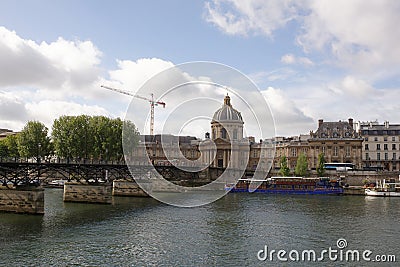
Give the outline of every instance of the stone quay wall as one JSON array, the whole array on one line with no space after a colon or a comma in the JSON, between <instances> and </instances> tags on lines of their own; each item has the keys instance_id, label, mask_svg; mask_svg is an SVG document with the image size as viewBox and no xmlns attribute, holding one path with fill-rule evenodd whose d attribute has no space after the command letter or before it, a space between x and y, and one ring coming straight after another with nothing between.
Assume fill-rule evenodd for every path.
<instances>
[{"instance_id":1,"label":"stone quay wall","mask_svg":"<svg viewBox=\"0 0 400 267\"><path fill-rule=\"evenodd\" d=\"M71 182L64 185L64 194L63 198L64 202L78 202L91 203L108 204L112 204L112 188L111 184L99 184L101 185L84 184Z\"/></svg>"},{"instance_id":2,"label":"stone quay wall","mask_svg":"<svg viewBox=\"0 0 400 267\"><path fill-rule=\"evenodd\" d=\"M18 213L37 214L41 215L44 214L44 190L41 188L19 188L11 189L4 187L0 187L0 211Z\"/></svg>"},{"instance_id":3,"label":"stone quay wall","mask_svg":"<svg viewBox=\"0 0 400 267\"><path fill-rule=\"evenodd\" d=\"M115 196L127 196L142 197L146 197L149 195L144 191L143 191L137 183L133 181L119 180L114 180L113 183L112 195Z\"/></svg>"}]
</instances>

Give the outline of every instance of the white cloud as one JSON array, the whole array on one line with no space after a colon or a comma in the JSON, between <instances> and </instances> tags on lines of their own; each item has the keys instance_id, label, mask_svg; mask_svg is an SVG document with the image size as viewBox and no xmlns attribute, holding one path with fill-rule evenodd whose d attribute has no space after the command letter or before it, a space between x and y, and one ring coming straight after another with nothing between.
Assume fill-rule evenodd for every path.
<instances>
[{"instance_id":1,"label":"white cloud","mask_svg":"<svg viewBox=\"0 0 400 267\"><path fill-rule=\"evenodd\" d=\"M352 1L341 0L337 1L311 1L309 7L310 13L304 17L303 27L303 31L298 39L300 44L306 49L322 49L326 48L344 65L358 71L368 71L382 67L389 68L400 65L400 53L397 47L397 43L400 38L400 31L397 25L400 23L400 18L398 15L400 11L400 2L387 0L377 1L368 1L356 0Z\"/></svg>"},{"instance_id":2,"label":"white cloud","mask_svg":"<svg viewBox=\"0 0 400 267\"><path fill-rule=\"evenodd\" d=\"M344 91L354 97L356 97L361 98L373 93L374 89L370 84L363 80L361 80L351 76L347 76L343 79L342 83L342 87Z\"/></svg>"},{"instance_id":3,"label":"white cloud","mask_svg":"<svg viewBox=\"0 0 400 267\"><path fill-rule=\"evenodd\" d=\"M50 128L54 119L62 115L77 115L81 114L114 116L124 114L131 98L127 96L105 90L99 85L107 85L125 89L136 90L148 79L161 71L174 65L170 62L155 58L147 59L138 59L137 61L119 60L117 69L109 71L109 77L100 77L101 53L91 41L67 40L61 37L55 41L47 43L43 42L39 43L18 36L15 32L0 26L0 88L5 92L0 94L0 126L20 129L29 120L39 120L43 122ZM143 103L147 110L148 106L145 102Z\"/></svg>"},{"instance_id":4,"label":"white cloud","mask_svg":"<svg viewBox=\"0 0 400 267\"><path fill-rule=\"evenodd\" d=\"M294 55L292 54L287 54L281 57L281 62L285 63L286 64L294 64L296 61L296 59Z\"/></svg>"},{"instance_id":5,"label":"white cloud","mask_svg":"<svg viewBox=\"0 0 400 267\"><path fill-rule=\"evenodd\" d=\"M283 90L274 88L269 86L267 89L262 91L262 93L268 102L275 120L276 127L276 131L278 135L282 135L293 134L294 132L301 133L308 133L313 124L313 119L305 114L287 94Z\"/></svg>"},{"instance_id":6,"label":"white cloud","mask_svg":"<svg viewBox=\"0 0 400 267\"><path fill-rule=\"evenodd\" d=\"M66 101L62 101L44 100L38 102L26 104L26 109L29 113L31 117L44 123L50 128L54 120L55 119L63 115L71 115L71 116L84 114L89 115L101 115L110 116L111 114L106 110L102 107L96 105L92 105L80 104L72 102Z\"/></svg>"},{"instance_id":7,"label":"white cloud","mask_svg":"<svg viewBox=\"0 0 400 267\"><path fill-rule=\"evenodd\" d=\"M118 60L118 69L110 71L109 72L110 81L118 86L125 88L125 90L133 92L137 92L142 85L149 79L158 73L166 69L173 67L175 65L171 62L156 58L143 58L136 61L126 60Z\"/></svg>"},{"instance_id":8,"label":"white cloud","mask_svg":"<svg viewBox=\"0 0 400 267\"><path fill-rule=\"evenodd\" d=\"M297 16L295 7L296 2L289 0L276 0L272 1L254 0L247 1L233 0L222 1L220 0L215 0L217 1L207 2L205 5L207 11L206 18L207 21L215 25L228 34L236 35L235 34L246 36L250 33L261 34L272 36L273 31L285 25Z\"/></svg>"},{"instance_id":9,"label":"white cloud","mask_svg":"<svg viewBox=\"0 0 400 267\"><path fill-rule=\"evenodd\" d=\"M262 34L269 37L273 36L274 31L285 27L289 21L295 21L301 29L297 34L296 40L306 53L317 52L325 53L323 61L338 66L348 68L354 72L368 76L373 75L383 76L397 74L400 67L400 51L397 46L400 39L400 15L400 2L389 0L373 0L369 1L357 0L352 1L344 0L333 1L329 0L307 1L297 1L293 0L281 1L256 1L215 0L206 3L207 21L213 24L226 33L239 35ZM284 56L283 61L290 64L298 61L290 56ZM301 63L308 63L307 59L303 59ZM397 67L397 72L392 70Z\"/></svg>"},{"instance_id":10,"label":"white cloud","mask_svg":"<svg viewBox=\"0 0 400 267\"><path fill-rule=\"evenodd\" d=\"M69 90L79 90L90 84L98 78L98 70L97 65L99 64L101 53L90 41L67 41L61 38L54 42L49 43L43 42L39 44L31 40L27 40L20 37L14 31L10 31L4 27L0 27L0 67L0 86L18 86L25 85L43 88L49 90L58 90L62 88Z\"/></svg>"},{"instance_id":11,"label":"white cloud","mask_svg":"<svg viewBox=\"0 0 400 267\"><path fill-rule=\"evenodd\" d=\"M14 121L12 120L20 121L27 120L29 117L28 113L26 109L23 100L18 97L10 93L0 91L0 105L1 109L0 116L0 120Z\"/></svg>"},{"instance_id":12,"label":"white cloud","mask_svg":"<svg viewBox=\"0 0 400 267\"><path fill-rule=\"evenodd\" d=\"M287 64L299 64L307 66L311 66L314 64L309 58L305 57L296 57L295 55L291 54L285 54L285 55L281 57L281 62Z\"/></svg>"}]
</instances>

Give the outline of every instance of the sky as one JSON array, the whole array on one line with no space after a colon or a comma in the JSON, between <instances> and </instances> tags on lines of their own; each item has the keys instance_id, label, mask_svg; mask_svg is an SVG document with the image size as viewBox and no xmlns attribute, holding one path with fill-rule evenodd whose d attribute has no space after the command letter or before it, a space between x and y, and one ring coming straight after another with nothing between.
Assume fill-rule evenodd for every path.
<instances>
[{"instance_id":1,"label":"sky","mask_svg":"<svg viewBox=\"0 0 400 267\"><path fill-rule=\"evenodd\" d=\"M128 96L105 90L100 85L108 85L136 93L151 78L159 72L186 62L209 61L229 66L250 78L256 85L268 104L275 121L276 135L289 136L307 133L317 128L318 119L329 121L346 120L351 117L356 121L372 121L400 123L399 101L400 97L400 50L397 45L400 38L400 0L317 0L271 0L151 1L96 1L92 0L46 1L14 1L2 0L0 7L0 127L20 131L29 119L42 121L50 129L55 118L64 115L101 115L124 118L132 99ZM182 132L202 137L209 127L209 121L204 120ZM192 104L193 110L209 111L210 117L214 113L216 105L207 106L200 102ZM163 109L156 107L155 133L159 133ZM146 113L136 115L140 121L148 115L149 107L147 103L134 102ZM225 92L216 90L208 93L214 99L220 99L221 106ZM168 98L167 107L175 107L182 99ZM238 101L233 95L232 101L233 107ZM249 129L247 135L258 135Z\"/></svg>"}]
</instances>

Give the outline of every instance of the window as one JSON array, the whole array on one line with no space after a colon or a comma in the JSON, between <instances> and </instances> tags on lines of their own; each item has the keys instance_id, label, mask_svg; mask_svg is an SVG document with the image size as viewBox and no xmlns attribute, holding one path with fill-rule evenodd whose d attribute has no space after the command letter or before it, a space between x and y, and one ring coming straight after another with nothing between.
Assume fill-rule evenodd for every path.
<instances>
[{"instance_id":1,"label":"window","mask_svg":"<svg viewBox=\"0 0 400 267\"><path fill-rule=\"evenodd\" d=\"M396 144L392 144L392 150L396 150Z\"/></svg>"},{"instance_id":2,"label":"window","mask_svg":"<svg viewBox=\"0 0 400 267\"><path fill-rule=\"evenodd\" d=\"M384 140L385 141L387 141L387 137L385 135Z\"/></svg>"},{"instance_id":3,"label":"window","mask_svg":"<svg viewBox=\"0 0 400 267\"><path fill-rule=\"evenodd\" d=\"M221 137L224 139L226 139L226 130L223 128L222 127L221 133Z\"/></svg>"},{"instance_id":4,"label":"window","mask_svg":"<svg viewBox=\"0 0 400 267\"><path fill-rule=\"evenodd\" d=\"M326 151L326 147L324 145L322 148L322 152L324 155Z\"/></svg>"},{"instance_id":5,"label":"window","mask_svg":"<svg viewBox=\"0 0 400 267\"><path fill-rule=\"evenodd\" d=\"M378 137L374 137L374 141L378 141Z\"/></svg>"},{"instance_id":6,"label":"window","mask_svg":"<svg viewBox=\"0 0 400 267\"><path fill-rule=\"evenodd\" d=\"M238 137L237 136L238 132L237 129L234 129L233 132L233 140L237 140Z\"/></svg>"},{"instance_id":7,"label":"window","mask_svg":"<svg viewBox=\"0 0 400 267\"><path fill-rule=\"evenodd\" d=\"M388 150L388 144L384 144L384 150Z\"/></svg>"},{"instance_id":8,"label":"window","mask_svg":"<svg viewBox=\"0 0 400 267\"><path fill-rule=\"evenodd\" d=\"M393 153L393 155L392 160L396 160L396 153Z\"/></svg>"},{"instance_id":9,"label":"window","mask_svg":"<svg viewBox=\"0 0 400 267\"><path fill-rule=\"evenodd\" d=\"M363 140L368 141L368 137L364 137L366 138Z\"/></svg>"},{"instance_id":10,"label":"window","mask_svg":"<svg viewBox=\"0 0 400 267\"><path fill-rule=\"evenodd\" d=\"M369 144L365 144L365 150L369 150Z\"/></svg>"},{"instance_id":11,"label":"window","mask_svg":"<svg viewBox=\"0 0 400 267\"><path fill-rule=\"evenodd\" d=\"M293 157L296 157L297 155L297 149L296 148L292 148L291 151L293 153L291 153Z\"/></svg>"},{"instance_id":12,"label":"window","mask_svg":"<svg viewBox=\"0 0 400 267\"><path fill-rule=\"evenodd\" d=\"M393 143L394 142L396 138L395 137L394 135L392 138Z\"/></svg>"},{"instance_id":13,"label":"window","mask_svg":"<svg viewBox=\"0 0 400 267\"><path fill-rule=\"evenodd\" d=\"M345 148L345 153L346 157L350 157L350 148L351 147L347 146Z\"/></svg>"},{"instance_id":14,"label":"window","mask_svg":"<svg viewBox=\"0 0 400 267\"><path fill-rule=\"evenodd\" d=\"M377 156L377 160L380 160L380 153L378 151Z\"/></svg>"},{"instance_id":15,"label":"window","mask_svg":"<svg viewBox=\"0 0 400 267\"><path fill-rule=\"evenodd\" d=\"M388 160L388 153L385 153L385 160Z\"/></svg>"},{"instance_id":16,"label":"window","mask_svg":"<svg viewBox=\"0 0 400 267\"><path fill-rule=\"evenodd\" d=\"M380 144L377 144L377 150L378 150L382 149L380 148Z\"/></svg>"},{"instance_id":17,"label":"window","mask_svg":"<svg viewBox=\"0 0 400 267\"><path fill-rule=\"evenodd\" d=\"M338 155L338 147L336 146L334 147L333 156L337 157Z\"/></svg>"},{"instance_id":18,"label":"window","mask_svg":"<svg viewBox=\"0 0 400 267\"><path fill-rule=\"evenodd\" d=\"M368 160L369 160L369 153L365 153L365 159Z\"/></svg>"}]
</instances>

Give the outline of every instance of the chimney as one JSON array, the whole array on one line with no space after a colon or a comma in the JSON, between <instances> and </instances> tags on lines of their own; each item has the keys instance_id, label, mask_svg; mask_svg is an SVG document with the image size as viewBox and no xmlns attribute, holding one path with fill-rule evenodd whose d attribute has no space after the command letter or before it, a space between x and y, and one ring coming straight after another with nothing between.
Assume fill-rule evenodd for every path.
<instances>
[{"instance_id":1,"label":"chimney","mask_svg":"<svg viewBox=\"0 0 400 267\"><path fill-rule=\"evenodd\" d=\"M318 128L322 126L323 123L323 119L319 119L318 122Z\"/></svg>"},{"instance_id":2,"label":"chimney","mask_svg":"<svg viewBox=\"0 0 400 267\"><path fill-rule=\"evenodd\" d=\"M354 119L350 118L349 117L348 122L351 128L353 128L353 120Z\"/></svg>"}]
</instances>

